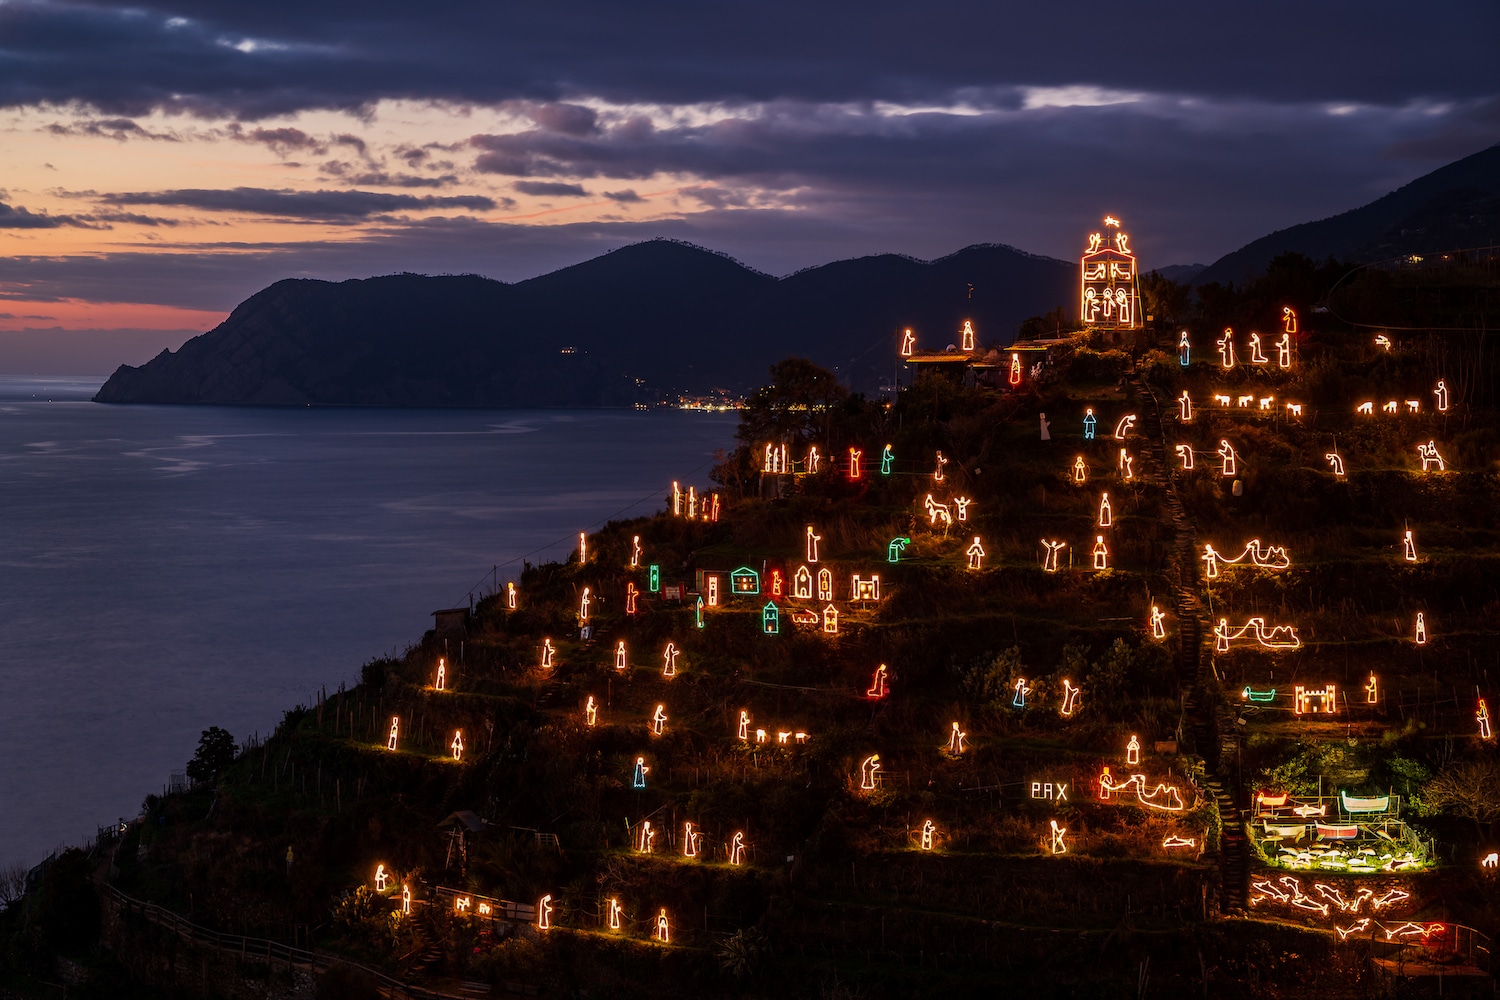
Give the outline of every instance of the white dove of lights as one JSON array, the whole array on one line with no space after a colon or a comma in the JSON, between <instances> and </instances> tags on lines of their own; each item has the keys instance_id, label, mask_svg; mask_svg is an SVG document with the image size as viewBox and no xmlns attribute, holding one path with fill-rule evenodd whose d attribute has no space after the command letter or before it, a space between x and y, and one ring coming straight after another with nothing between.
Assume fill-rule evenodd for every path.
<instances>
[{"instance_id":1,"label":"white dove of lights","mask_svg":"<svg viewBox=\"0 0 1500 1000\"><path fill-rule=\"evenodd\" d=\"M1248 557L1253 565L1259 568L1271 570L1283 570L1289 568L1291 563L1285 547L1263 545L1259 538L1248 540L1240 554L1233 558L1229 558L1220 553L1210 544L1205 544L1202 560L1205 564L1205 577L1212 580L1219 576L1221 565L1232 565L1240 563Z\"/></svg>"},{"instance_id":2,"label":"white dove of lights","mask_svg":"<svg viewBox=\"0 0 1500 1000\"><path fill-rule=\"evenodd\" d=\"M1293 626L1283 625L1267 629L1264 618L1252 617L1237 629L1231 629L1226 618L1221 618L1214 628L1215 652L1228 652L1232 642L1250 638L1266 649L1287 650L1300 648L1301 642Z\"/></svg>"}]
</instances>

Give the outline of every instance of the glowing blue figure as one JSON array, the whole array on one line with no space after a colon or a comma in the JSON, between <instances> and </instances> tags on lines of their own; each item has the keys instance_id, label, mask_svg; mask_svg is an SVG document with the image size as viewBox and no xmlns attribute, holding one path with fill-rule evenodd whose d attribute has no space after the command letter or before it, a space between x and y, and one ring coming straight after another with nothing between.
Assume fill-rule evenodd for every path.
<instances>
[{"instance_id":1,"label":"glowing blue figure","mask_svg":"<svg viewBox=\"0 0 1500 1000\"><path fill-rule=\"evenodd\" d=\"M890 475L894 457L891 444L885 445L881 455L880 475Z\"/></svg>"},{"instance_id":2,"label":"glowing blue figure","mask_svg":"<svg viewBox=\"0 0 1500 1000\"><path fill-rule=\"evenodd\" d=\"M1024 709L1026 696L1031 692L1032 688L1026 684L1025 678L1018 678L1014 687L1014 695L1012 703L1013 707L1019 709Z\"/></svg>"},{"instance_id":3,"label":"glowing blue figure","mask_svg":"<svg viewBox=\"0 0 1500 1000\"><path fill-rule=\"evenodd\" d=\"M894 564L899 562L901 555L904 550L911 542L911 537L898 537L891 540L888 546L888 562Z\"/></svg>"},{"instance_id":4,"label":"glowing blue figure","mask_svg":"<svg viewBox=\"0 0 1500 1000\"><path fill-rule=\"evenodd\" d=\"M646 775L650 769L644 762L644 757L638 757L634 765L633 778L633 788L638 789L644 789L646 786Z\"/></svg>"},{"instance_id":5,"label":"glowing blue figure","mask_svg":"<svg viewBox=\"0 0 1500 1000\"><path fill-rule=\"evenodd\" d=\"M779 634L779 610L775 602L768 602L763 609L763 633L768 634Z\"/></svg>"},{"instance_id":6,"label":"glowing blue figure","mask_svg":"<svg viewBox=\"0 0 1500 1000\"><path fill-rule=\"evenodd\" d=\"M1084 420L1084 433L1085 439L1092 440L1095 436L1095 430L1097 422L1093 412L1092 408L1087 408Z\"/></svg>"},{"instance_id":7,"label":"glowing blue figure","mask_svg":"<svg viewBox=\"0 0 1500 1000\"><path fill-rule=\"evenodd\" d=\"M1182 367L1188 367L1190 363L1190 345L1188 333L1185 329L1181 334L1178 347L1179 362Z\"/></svg>"}]
</instances>

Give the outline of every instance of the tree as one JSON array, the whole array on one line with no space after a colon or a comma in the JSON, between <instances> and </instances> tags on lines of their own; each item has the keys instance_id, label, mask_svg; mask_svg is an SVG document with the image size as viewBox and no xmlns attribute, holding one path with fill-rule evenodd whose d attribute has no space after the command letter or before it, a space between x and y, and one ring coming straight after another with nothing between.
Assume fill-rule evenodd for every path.
<instances>
[{"instance_id":1,"label":"tree","mask_svg":"<svg viewBox=\"0 0 1500 1000\"><path fill-rule=\"evenodd\" d=\"M187 764L186 773L194 781L209 781L214 779L234 761L236 750L232 734L222 728L214 726L202 732L197 750L192 760Z\"/></svg>"},{"instance_id":2,"label":"tree","mask_svg":"<svg viewBox=\"0 0 1500 1000\"><path fill-rule=\"evenodd\" d=\"M1496 796L1500 787L1500 760L1491 754L1478 759L1447 765L1425 786L1422 797L1429 808L1437 809L1474 822L1477 832L1483 835L1500 817L1500 799Z\"/></svg>"},{"instance_id":3,"label":"tree","mask_svg":"<svg viewBox=\"0 0 1500 1000\"><path fill-rule=\"evenodd\" d=\"M786 442L799 447L815 436L826 439L827 426L833 410L843 404L849 395L833 373L803 358L789 357L773 365L770 370L772 383L756 391L742 411L737 435L740 440L753 448L765 442Z\"/></svg>"}]
</instances>

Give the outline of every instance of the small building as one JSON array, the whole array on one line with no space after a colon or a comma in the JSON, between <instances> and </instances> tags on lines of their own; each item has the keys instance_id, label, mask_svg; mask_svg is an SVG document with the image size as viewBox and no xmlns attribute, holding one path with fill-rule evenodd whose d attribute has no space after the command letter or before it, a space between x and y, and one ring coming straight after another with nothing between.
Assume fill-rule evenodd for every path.
<instances>
[{"instance_id":1,"label":"small building","mask_svg":"<svg viewBox=\"0 0 1500 1000\"><path fill-rule=\"evenodd\" d=\"M748 567L743 566L730 572L731 592L736 595L756 595L760 594L759 579L759 574Z\"/></svg>"},{"instance_id":2,"label":"small building","mask_svg":"<svg viewBox=\"0 0 1500 1000\"><path fill-rule=\"evenodd\" d=\"M439 610L431 613L435 619L434 630L435 636L439 638L451 637L461 639L466 636L466 628L471 609L466 607Z\"/></svg>"},{"instance_id":3,"label":"small building","mask_svg":"<svg viewBox=\"0 0 1500 1000\"><path fill-rule=\"evenodd\" d=\"M764 634L779 634L779 608L774 602L769 602L762 608L763 630Z\"/></svg>"}]
</instances>

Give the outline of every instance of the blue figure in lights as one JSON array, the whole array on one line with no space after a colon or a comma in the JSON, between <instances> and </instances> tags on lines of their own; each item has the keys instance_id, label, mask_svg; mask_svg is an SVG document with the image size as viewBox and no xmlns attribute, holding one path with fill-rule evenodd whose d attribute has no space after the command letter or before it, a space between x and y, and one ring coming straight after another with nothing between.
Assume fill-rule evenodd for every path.
<instances>
[{"instance_id":1,"label":"blue figure in lights","mask_svg":"<svg viewBox=\"0 0 1500 1000\"><path fill-rule=\"evenodd\" d=\"M644 762L644 757L637 757L636 761L634 765L632 785L634 789L646 789L646 775L650 769Z\"/></svg>"},{"instance_id":2,"label":"blue figure in lights","mask_svg":"<svg viewBox=\"0 0 1500 1000\"><path fill-rule=\"evenodd\" d=\"M649 565L649 591L657 594L660 590L660 567L656 564Z\"/></svg>"},{"instance_id":3,"label":"blue figure in lights","mask_svg":"<svg viewBox=\"0 0 1500 1000\"><path fill-rule=\"evenodd\" d=\"M1088 408L1083 422L1084 426L1084 435L1085 439L1091 440L1095 438L1095 432L1097 421L1094 415L1092 408Z\"/></svg>"},{"instance_id":4,"label":"blue figure in lights","mask_svg":"<svg viewBox=\"0 0 1500 1000\"><path fill-rule=\"evenodd\" d=\"M1180 335L1178 347L1179 365L1185 368L1190 366L1190 352L1191 348L1188 331L1183 330Z\"/></svg>"},{"instance_id":5,"label":"blue figure in lights","mask_svg":"<svg viewBox=\"0 0 1500 1000\"><path fill-rule=\"evenodd\" d=\"M764 607L762 612L763 618L763 633L769 635L779 634L779 610L775 602L768 602Z\"/></svg>"},{"instance_id":6,"label":"blue figure in lights","mask_svg":"<svg viewBox=\"0 0 1500 1000\"><path fill-rule=\"evenodd\" d=\"M695 603L696 627L700 629L705 628L704 615L704 599L700 594Z\"/></svg>"},{"instance_id":7,"label":"blue figure in lights","mask_svg":"<svg viewBox=\"0 0 1500 1000\"><path fill-rule=\"evenodd\" d=\"M902 536L892 539L888 546L888 562L894 564L899 562L901 556L905 549L911 542L911 538Z\"/></svg>"},{"instance_id":8,"label":"blue figure in lights","mask_svg":"<svg viewBox=\"0 0 1500 1000\"><path fill-rule=\"evenodd\" d=\"M890 475L894 457L891 444L885 445L881 455L880 475Z\"/></svg>"}]
</instances>

